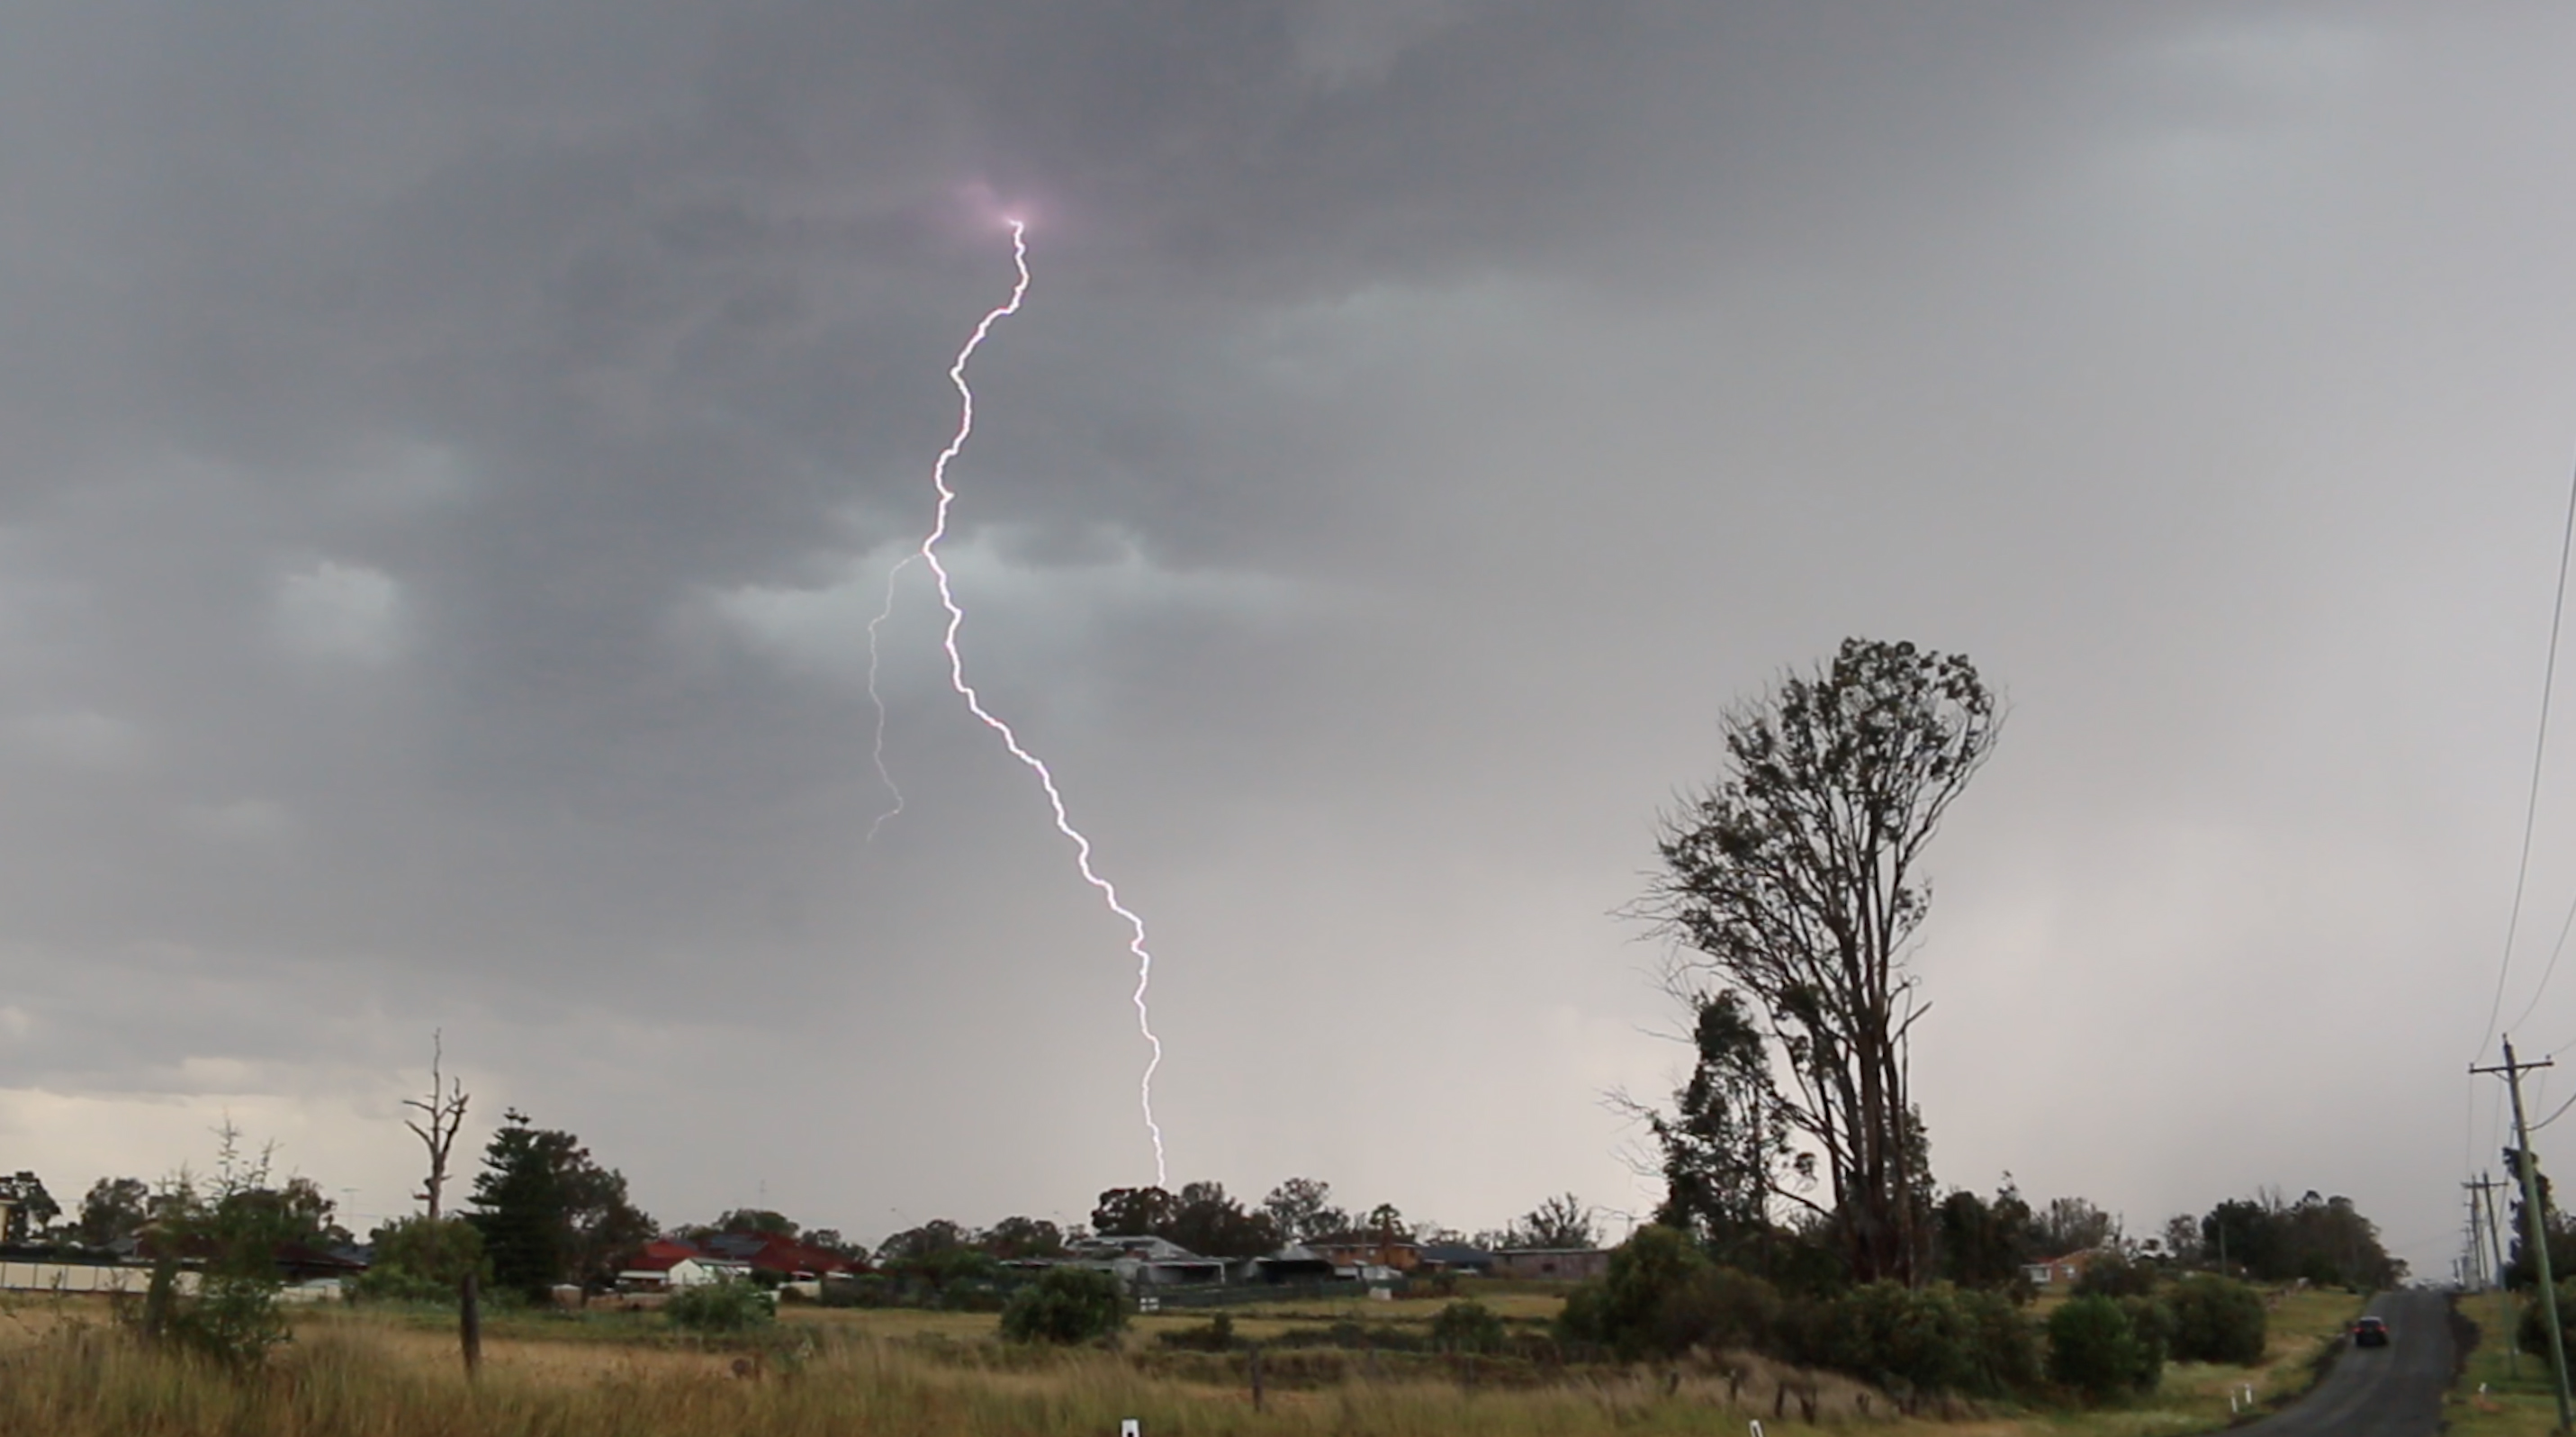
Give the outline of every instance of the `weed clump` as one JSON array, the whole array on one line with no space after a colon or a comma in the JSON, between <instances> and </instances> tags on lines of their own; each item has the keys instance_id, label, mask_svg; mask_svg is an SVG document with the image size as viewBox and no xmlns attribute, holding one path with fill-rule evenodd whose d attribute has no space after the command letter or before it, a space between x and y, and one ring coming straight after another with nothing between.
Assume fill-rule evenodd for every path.
<instances>
[{"instance_id":1,"label":"weed clump","mask_svg":"<svg viewBox=\"0 0 2576 1437\"><path fill-rule=\"evenodd\" d=\"M663 1310L671 1326L701 1334L731 1334L751 1331L769 1324L776 1318L770 1294L747 1282L722 1281L683 1287L672 1293Z\"/></svg>"}]
</instances>

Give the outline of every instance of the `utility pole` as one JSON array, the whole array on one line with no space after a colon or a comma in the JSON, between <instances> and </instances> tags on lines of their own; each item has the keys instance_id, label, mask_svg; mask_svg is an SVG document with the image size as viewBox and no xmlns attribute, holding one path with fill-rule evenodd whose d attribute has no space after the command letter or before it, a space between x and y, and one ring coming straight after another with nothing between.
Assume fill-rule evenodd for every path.
<instances>
[{"instance_id":1,"label":"utility pole","mask_svg":"<svg viewBox=\"0 0 2576 1437\"><path fill-rule=\"evenodd\" d=\"M2504 1251L2495 1207L2494 1190L2502 1185L2495 1182L2490 1173L2482 1171L2478 1180L2463 1186L2472 1189L2471 1210L2475 1256L2478 1267L2487 1274L2499 1298L2499 1331L2507 1335L2504 1345L2508 1361L2508 1379L2518 1380L2518 1343L2511 1338L2514 1323L2510 1292L2506 1282ZM2476 1246L2482 1240L2475 1235L2483 1227L2483 1247Z\"/></svg>"},{"instance_id":2,"label":"utility pole","mask_svg":"<svg viewBox=\"0 0 2576 1437\"><path fill-rule=\"evenodd\" d=\"M2536 1160L2532 1151L2519 1082L2522 1073L2554 1065L2549 1058L2530 1065L2517 1064L2509 1036L2503 1040L2504 1063L2499 1067L2470 1069L2474 1073L2502 1073L2508 1084L2516 1132L2516 1164L2525 1202L2528 1231L2525 1239L2532 1254L2548 1336L2560 1432L2576 1431L2576 1403L2571 1403L2568 1368L2547 1239L2547 1223L2539 1196Z\"/></svg>"},{"instance_id":3,"label":"utility pole","mask_svg":"<svg viewBox=\"0 0 2576 1437\"><path fill-rule=\"evenodd\" d=\"M2464 1256L2459 1265L2459 1283L2468 1292L2481 1292L2488 1286L2485 1259L2482 1213L2480 1209L2477 1183L2464 1181L2461 1185L2465 1192L2468 1211L2468 1226Z\"/></svg>"}]
</instances>

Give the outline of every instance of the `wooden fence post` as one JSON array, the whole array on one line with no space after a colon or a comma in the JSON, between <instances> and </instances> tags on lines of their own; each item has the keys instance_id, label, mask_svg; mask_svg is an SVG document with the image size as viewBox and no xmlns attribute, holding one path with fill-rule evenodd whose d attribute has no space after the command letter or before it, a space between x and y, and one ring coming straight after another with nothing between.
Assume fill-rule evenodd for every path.
<instances>
[{"instance_id":1,"label":"wooden fence post","mask_svg":"<svg viewBox=\"0 0 2576 1437\"><path fill-rule=\"evenodd\" d=\"M469 1381L477 1375L480 1357L479 1302L479 1279L476 1271L469 1269L460 1283L460 1316L459 1331L463 1363Z\"/></svg>"}]
</instances>

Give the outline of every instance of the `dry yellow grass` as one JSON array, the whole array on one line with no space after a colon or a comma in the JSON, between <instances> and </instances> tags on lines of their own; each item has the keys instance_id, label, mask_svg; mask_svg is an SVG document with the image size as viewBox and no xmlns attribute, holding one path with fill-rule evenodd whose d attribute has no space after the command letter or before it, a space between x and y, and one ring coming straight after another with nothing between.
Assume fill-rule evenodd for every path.
<instances>
[{"instance_id":1,"label":"dry yellow grass","mask_svg":"<svg viewBox=\"0 0 2576 1437\"><path fill-rule=\"evenodd\" d=\"M0 1351L0 1430L77 1437L247 1437L486 1437L818 1437L891 1432L931 1437L1059 1437L1116 1432L1122 1418L1139 1418L1146 1433L1232 1434L1236 1437L1313 1437L1349 1433L1434 1437L1471 1432L1507 1437L1585 1437L1706 1431L1724 1395L1709 1378L1668 1385L1651 1374L1619 1374L1540 1391L1474 1392L1446 1382L1353 1383L1318 1391L1277 1394L1257 1413L1244 1392L1157 1379L1106 1352L1004 1353L988 1348L936 1356L905 1344L857 1335L820 1346L810 1358L777 1353L737 1374L727 1354L623 1349L592 1343L492 1343L480 1381L467 1382L447 1345L422 1331L361 1314L300 1323L298 1340L248 1380L137 1346L114 1329L67 1321ZM1791 1421L1772 1428L1790 1434L1813 1430Z\"/></svg>"},{"instance_id":2,"label":"dry yellow grass","mask_svg":"<svg viewBox=\"0 0 2576 1437\"><path fill-rule=\"evenodd\" d=\"M1432 1359L1390 1360L1374 1380L1356 1359L1320 1353L1324 1381L1275 1384L1258 1414L1228 1358L1162 1353L1155 1333L1205 1323L1205 1311L1142 1317L1126 1354L1016 1350L994 1343L991 1315L794 1308L756 1345L698 1344L649 1319L505 1314L486 1336L480 1381L462 1376L452 1328L430 1315L361 1309L300 1312L296 1340L248 1383L130 1344L96 1299L41 1300L0 1306L0 1432L193 1437L197 1434L386 1437L658 1437L662 1434L995 1434L1055 1437L1117 1432L1120 1418L1141 1418L1145 1432L1277 1437L1351 1433L1581 1437L1735 1430L1758 1416L1771 1434L1808 1433L1794 1396L1775 1417L1781 1383L1814 1385L1821 1422L1924 1437L2127 1437L2209 1430L2226 1422L2225 1389L2249 1379L2274 1392L2294 1384L2321 1334L2337 1328L2354 1304L2342 1295L2297 1294L2276 1307L2272 1351L2259 1369L2173 1368L2155 1401L2124 1412L1995 1415L1951 1422L1891 1421L1886 1399L1847 1379L1790 1372L1744 1356L1677 1370L1576 1371L1545 1387L1508 1389ZM1239 1335L1346 1320L1407 1327L1431 1321L1441 1303L1281 1304L1231 1312ZM1553 1312L1546 1294L1506 1294L1490 1305L1526 1321Z\"/></svg>"}]
</instances>

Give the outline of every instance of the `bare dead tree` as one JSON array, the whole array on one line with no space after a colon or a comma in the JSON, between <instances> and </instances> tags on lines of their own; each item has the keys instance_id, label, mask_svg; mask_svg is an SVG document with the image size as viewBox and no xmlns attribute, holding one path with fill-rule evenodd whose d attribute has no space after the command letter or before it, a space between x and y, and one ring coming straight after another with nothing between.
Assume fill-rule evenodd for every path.
<instances>
[{"instance_id":1,"label":"bare dead tree","mask_svg":"<svg viewBox=\"0 0 2576 1437\"><path fill-rule=\"evenodd\" d=\"M428 1099L405 1099L403 1105L419 1110L427 1122L406 1118L404 1124L424 1142L430 1160L424 1191L414 1196L426 1203L427 1216L434 1221L441 1216L442 1191L447 1180L450 1153L466 1114L469 1098L462 1088L460 1079L446 1079L443 1074L443 1033L434 1029L432 1082Z\"/></svg>"}]
</instances>

